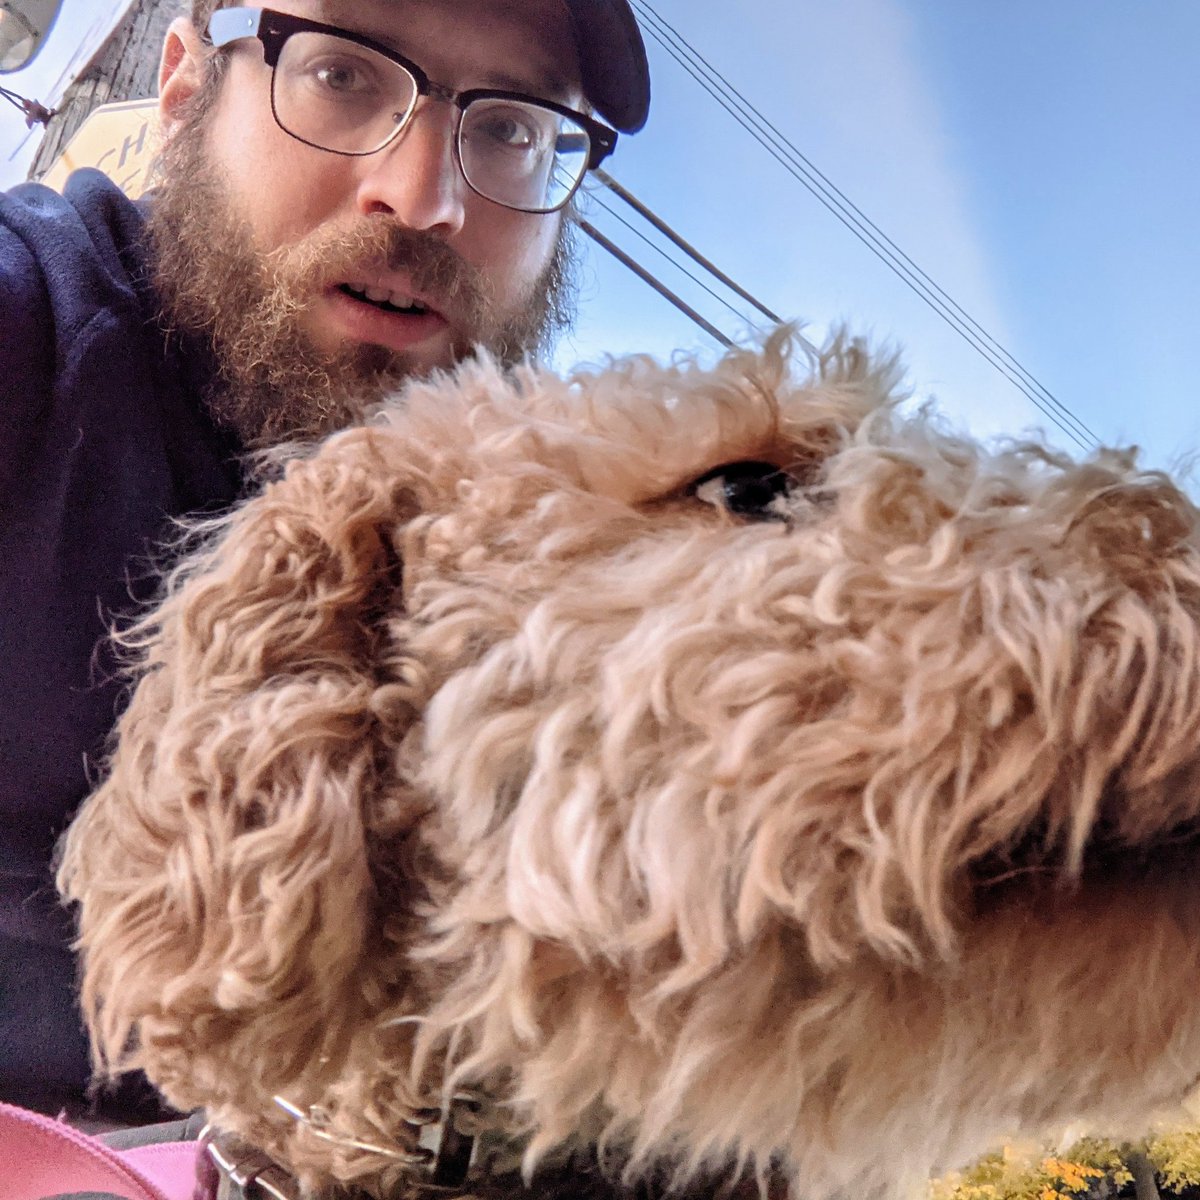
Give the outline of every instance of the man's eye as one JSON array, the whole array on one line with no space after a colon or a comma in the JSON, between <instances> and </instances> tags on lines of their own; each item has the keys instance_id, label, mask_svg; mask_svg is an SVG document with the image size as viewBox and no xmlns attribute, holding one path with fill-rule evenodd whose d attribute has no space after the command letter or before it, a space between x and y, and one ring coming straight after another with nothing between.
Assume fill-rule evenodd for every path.
<instances>
[{"instance_id":1,"label":"man's eye","mask_svg":"<svg viewBox=\"0 0 1200 1200\"><path fill-rule=\"evenodd\" d=\"M511 114L494 113L488 115L475 129L476 134L495 146L514 151L531 152L539 149L543 140L540 130L534 123L519 115Z\"/></svg>"},{"instance_id":2,"label":"man's eye","mask_svg":"<svg viewBox=\"0 0 1200 1200\"><path fill-rule=\"evenodd\" d=\"M314 87L328 94L339 96L358 97L378 94L379 82L371 63L365 60L349 58L314 60L306 65L305 73Z\"/></svg>"}]
</instances>

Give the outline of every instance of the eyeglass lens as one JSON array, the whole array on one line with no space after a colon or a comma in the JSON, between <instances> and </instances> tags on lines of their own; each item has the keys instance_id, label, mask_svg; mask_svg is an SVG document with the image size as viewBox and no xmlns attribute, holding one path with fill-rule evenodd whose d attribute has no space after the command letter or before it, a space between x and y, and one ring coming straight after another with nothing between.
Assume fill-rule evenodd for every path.
<instances>
[{"instance_id":1,"label":"eyeglass lens","mask_svg":"<svg viewBox=\"0 0 1200 1200\"><path fill-rule=\"evenodd\" d=\"M345 154L368 154L384 147L410 119L419 97L416 80L404 67L372 49L333 35L306 31L293 33L285 42L272 78L272 100L277 121L288 133L314 146ZM530 212L551 211L567 201L587 168L591 144L586 130L571 118L532 102L479 96L466 105L458 130L459 161L467 182L479 194L502 205Z\"/></svg>"}]
</instances>

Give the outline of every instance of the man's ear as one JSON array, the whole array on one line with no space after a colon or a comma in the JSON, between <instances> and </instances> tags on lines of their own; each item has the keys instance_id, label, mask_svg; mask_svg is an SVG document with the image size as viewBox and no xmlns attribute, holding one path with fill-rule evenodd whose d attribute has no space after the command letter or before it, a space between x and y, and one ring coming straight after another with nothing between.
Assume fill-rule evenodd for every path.
<instances>
[{"instance_id":1,"label":"man's ear","mask_svg":"<svg viewBox=\"0 0 1200 1200\"><path fill-rule=\"evenodd\" d=\"M190 99L195 95L204 80L205 60L210 52L193 23L186 18L180 17L171 23L164 42L159 71L159 122L163 141L168 140L179 123Z\"/></svg>"}]
</instances>

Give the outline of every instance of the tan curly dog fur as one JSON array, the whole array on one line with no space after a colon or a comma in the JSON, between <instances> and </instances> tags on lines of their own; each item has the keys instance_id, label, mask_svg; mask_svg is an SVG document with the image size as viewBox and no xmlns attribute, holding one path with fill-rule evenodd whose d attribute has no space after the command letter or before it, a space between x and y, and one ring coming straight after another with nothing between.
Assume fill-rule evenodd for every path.
<instances>
[{"instance_id":1,"label":"tan curly dog fur","mask_svg":"<svg viewBox=\"0 0 1200 1200\"><path fill-rule=\"evenodd\" d=\"M465 1085L486 1099L480 1121L517 1145L528 1171L588 1143L626 1180L743 1177L809 1200L900 1196L913 1181L979 1153L993 1137L1079 1119L1111 1129L1181 1095L1200 1072L1200 570L1196 511L1179 489L1114 452L1076 464L1028 444L988 451L896 406L897 366L839 338L810 362L781 334L761 352L735 351L714 370L636 358L565 381L525 368L506 378L487 362L412 388L377 418L295 459L175 573L161 606L132 633L140 676L107 777L68 834L60 882L79 910L86 1010L103 1067L142 1066L176 1106L202 1106L319 1189L351 1181L371 1195L408 1194L407 1167L349 1142L411 1148L414 1113ZM745 459L782 467L792 487L757 521L723 507L721 480L690 486L717 466ZM274 1105L275 1094L327 1120L335 1145Z\"/></svg>"}]
</instances>

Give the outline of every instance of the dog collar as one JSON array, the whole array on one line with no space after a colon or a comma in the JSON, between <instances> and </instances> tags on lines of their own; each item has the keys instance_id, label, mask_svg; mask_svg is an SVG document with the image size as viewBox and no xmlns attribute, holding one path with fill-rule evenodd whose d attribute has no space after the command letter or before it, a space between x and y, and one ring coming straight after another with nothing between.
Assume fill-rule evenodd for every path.
<instances>
[{"instance_id":1,"label":"dog collar","mask_svg":"<svg viewBox=\"0 0 1200 1200\"><path fill-rule=\"evenodd\" d=\"M475 1136L463 1131L464 1119L477 1106L473 1097L455 1096L444 1110L425 1110L430 1119L420 1122L420 1147L411 1151L383 1147L336 1137L321 1127L321 1122L278 1096L275 1103L321 1139L344 1145L351 1145L403 1163L411 1171L411 1184L416 1191L434 1194L460 1192L470 1173L476 1142ZM209 1124L200 1133L202 1148L198 1197L215 1200L305 1200L300 1184L288 1171L270 1157L237 1136L220 1130Z\"/></svg>"},{"instance_id":2,"label":"dog collar","mask_svg":"<svg viewBox=\"0 0 1200 1200\"><path fill-rule=\"evenodd\" d=\"M200 1136L202 1151L199 1165L196 1194L197 1200L302 1200L299 1184L290 1174L266 1155L234 1136L217 1130L210 1125L205 1127Z\"/></svg>"}]
</instances>

